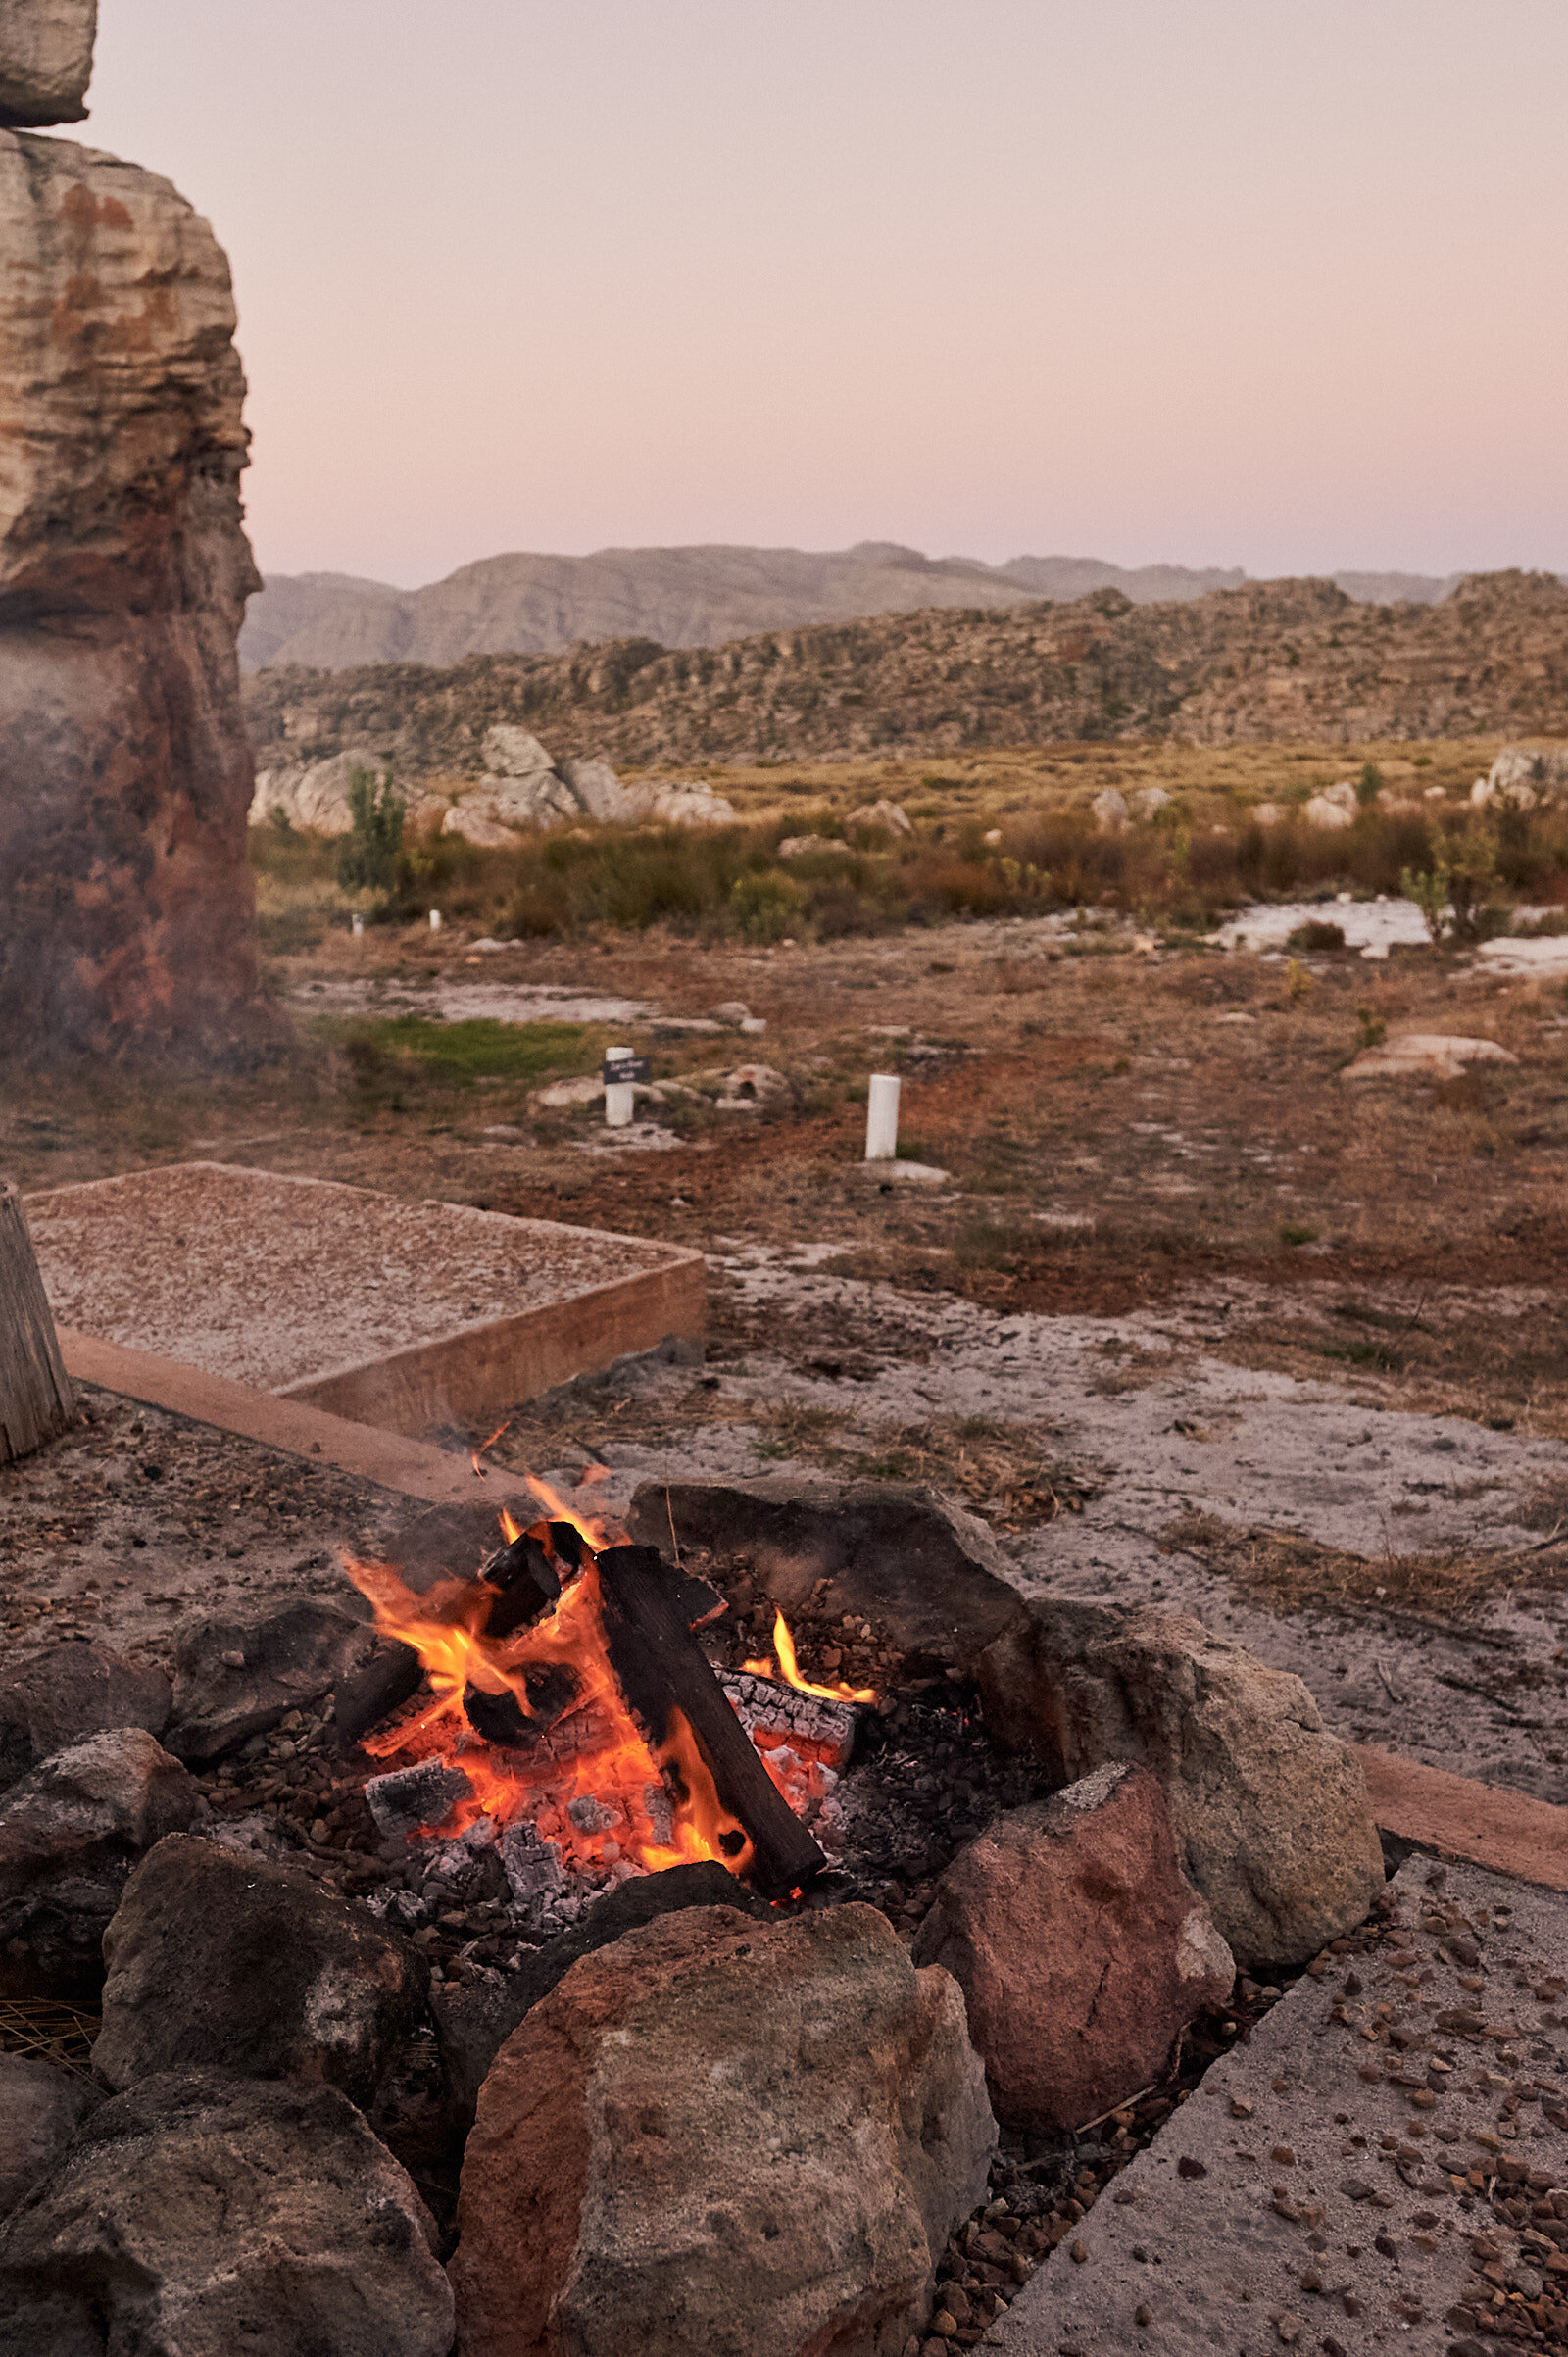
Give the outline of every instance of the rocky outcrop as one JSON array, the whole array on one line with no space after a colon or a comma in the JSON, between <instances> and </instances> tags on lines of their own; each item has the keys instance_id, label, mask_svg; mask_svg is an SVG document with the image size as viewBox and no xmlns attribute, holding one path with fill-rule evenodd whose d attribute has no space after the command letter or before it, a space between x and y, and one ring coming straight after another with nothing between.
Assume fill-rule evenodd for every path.
<instances>
[{"instance_id":1,"label":"rocky outcrop","mask_svg":"<svg viewBox=\"0 0 1568 2357\"><path fill-rule=\"evenodd\" d=\"M1149 1767L1164 1788L1182 1871L1208 1905L1221 1935L1243 1968L1299 1965L1363 1919L1386 1877L1361 1767L1328 1731L1300 1679L1270 1667L1195 1620L1156 1611L1039 1598L984 1654L978 1673L987 1726L1003 1743L1035 1753L1060 1782L1073 1782L1112 1760Z\"/></svg>"},{"instance_id":2,"label":"rocky outcrop","mask_svg":"<svg viewBox=\"0 0 1568 2357\"><path fill-rule=\"evenodd\" d=\"M0 2357L449 2357L453 2301L434 2252L435 2228L413 2183L349 2101L335 2089L195 2074L155 2078L93 2111L52 2176L0 2228Z\"/></svg>"},{"instance_id":3,"label":"rocky outcrop","mask_svg":"<svg viewBox=\"0 0 1568 2357\"><path fill-rule=\"evenodd\" d=\"M160 2073L220 2068L238 2075L326 2082L367 2106L393 2052L422 2010L427 1972L414 1948L360 1910L314 1887L306 1876L253 1856L240 1857L200 1837L173 1836L160 1842L133 1872L104 1938L103 2027L93 2048L94 2069L116 2090Z\"/></svg>"},{"instance_id":4,"label":"rocky outcrop","mask_svg":"<svg viewBox=\"0 0 1568 2357\"><path fill-rule=\"evenodd\" d=\"M482 744L483 775L475 780L435 780L428 792L416 786L404 791L407 821L414 830L447 834L485 848L515 847L525 833L566 822L648 823L698 825L734 823L734 806L703 785L623 785L609 761L599 758L555 760L528 729L504 723L487 730ZM357 770L381 780L392 774L384 758L367 747L351 747L314 763L272 765L257 772L250 823L277 822L330 837L347 835L353 823L349 790Z\"/></svg>"},{"instance_id":5,"label":"rocky outcrop","mask_svg":"<svg viewBox=\"0 0 1568 2357\"><path fill-rule=\"evenodd\" d=\"M84 99L92 69L98 0L0 0L0 128L31 128L81 121L87 112Z\"/></svg>"},{"instance_id":6,"label":"rocky outcrop","mask_svg":"<svg viewBox=\"0 0 1568 2357\"><path fill-rule=\"evenodd\" d=\"M463 2167L459 2247L452 2264L463 2357L687 2357L695 2350L741 2357L897 2357L927 2318L935 2257L982 2192L995 2130L956 1984L940 1969L916 1972L884 1916L849 1905L770 1926L722 1907L671 1915L578 1962L507 2041L484 2086Z\"/></svg>"},{"instance_id":7,"label":"rocky outcrop","mask_svg":"<svg viewBox=\"0 0 1568 2357\"><path fill-rule=\"evenodd\" d=\"M1077 2130L1160 2076L1178 2031L1205 2005L1225 2001L1234 1983L1234 1962L1205 1905L1180 1873L1168 1810L1159 1783L1146 1771L1111 1765L1042 1802L1004 1815L958 1856L941 1881L912 1951L916 1965L941 1964L964 1991L970 2036L984 2061L993 2109L1004 2123L1029 2130Z\"/></svg>"},{"instance_id":8,"label":"rocky outcrop","mask_svg":"<svg viewBox=\"0 0 1568 2357\"><path fill-rule=\"evenodd\" d=\"M395 756L405 780L465 771L485 729L501 721L536 730L559 754L596 753L623 766L855 757L938 756L969 749L1072 740L1360 744L1373 740L1568 733L1568 586L1551 575L1507 572L1469 578L1437 605L1356 606L1328 581L1256 582L1184 603L1135 606L1105 590L1065 605L996 612L929 610L738 639L711 654L665 650L639 640L547 655L474 655L443 671L398 663L325 673L280 666L246 679L246 711L260 760L317 760L368 737Z\"/></svg>"},{"instance_id":9,"label":"rocky outcrop","mask_svg":"<svg viewBox=\"0 0 1568 2357\"><path fill-rule=\"evenodd\" d=\"M228 269L209 226L165 178L74 143L0 129L0 1054L39 1057L77 1053L125 1057L255 1051L279 1029L257 996L253 889L244 850L252 762L239 716L235 641L246 594L258 584L241 522L238 482L248 450ZM29 0L0 13L0 60L12 21L77 20L84 12Z\"/></svg>"}]
</instances>

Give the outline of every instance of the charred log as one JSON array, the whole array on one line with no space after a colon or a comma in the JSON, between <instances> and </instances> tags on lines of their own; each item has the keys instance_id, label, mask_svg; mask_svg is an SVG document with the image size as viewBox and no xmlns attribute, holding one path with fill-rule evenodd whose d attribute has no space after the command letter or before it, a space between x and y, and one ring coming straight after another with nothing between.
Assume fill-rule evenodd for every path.
<instances>
[{"instance_id":1,"label":"charred log","mask_svg":"<svg viewBox=\"0 0 1568 2357\"><path fill-rule=\"evenodd\" d=\"M740 1822L754 1846L747 1878L769 1899L808 1885L825 1867L824 1854L777 1790L694 1636L682 1606L677 1582L655 1547L627 1547L607 1549L598 1557L605 1629L612 1665L625 1700L657 1750L668 1741L673 1709L682 1712L724 1807Z\"/></svg>"}]
</instances>

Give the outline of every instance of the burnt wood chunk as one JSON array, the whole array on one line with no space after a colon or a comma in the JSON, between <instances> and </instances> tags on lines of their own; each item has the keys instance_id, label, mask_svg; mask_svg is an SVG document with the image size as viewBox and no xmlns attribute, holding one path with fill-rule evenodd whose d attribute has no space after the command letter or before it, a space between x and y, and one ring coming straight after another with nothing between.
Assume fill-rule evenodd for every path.
<instances>
[{"instance_id":1,"label":"burnt wood chunk","mask_svg":"<svg viewBox=\"0 0 1568 2357\"><path fill-rule=\"evenodd\" d=\"M769 1899L808 1885L826 1866L822 1851L776 1788L690 1629L675 1579L656 1548L630 1546L607 1549L597 1558L610 1658L625 1699L657 1750L667 1740L671 1710L678 1707L684 1715L723 1806L739 1821L754 1843L748 1879Z\"/></svg>"},{"instance_id":2,"label":"burnt wood chunk","mask_svg":"<svg viewBox=\"0 0 1568 2357\"><path fill-rule=\"evenodd\" d=\"M349 1748L376 1724L415 1694L423 1677L423 1667L415 1648L399 1641L388 1641L363 1668L344 1681L337 1691L334 1718L340 1747Z\"/></svg>"},{"instance_id":3,"label":"burnt wood chunk","mask_svg":"<svg viewBox=\"0 0 1568 2357\"><path fill-rule=\"evenodd\" d=\"M485 1585L497 1593L485 1623L485 1635L494 1640L502 1639L539 1618L560 1600L561 1581L550 1554L535 1534L526 1531L485 1562L480 1575Z\"/></svg>"}]
</instances>

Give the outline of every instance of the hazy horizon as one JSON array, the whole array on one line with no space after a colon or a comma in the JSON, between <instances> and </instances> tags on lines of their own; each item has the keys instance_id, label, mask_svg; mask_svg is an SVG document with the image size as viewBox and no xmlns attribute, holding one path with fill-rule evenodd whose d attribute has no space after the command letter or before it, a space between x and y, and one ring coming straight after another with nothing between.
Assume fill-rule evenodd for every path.
<instances>
[{"instance_id":1,"label":"hazy horizon","mask_svg":"<svg viewBox=\"0 0 1568 2357\"><path fill-rule=\"evenodd\" d=\"M103 0L90 120L71 134L167 173L212 221L233 263L256 452L245 494L265 572L336 571L412 589L495 553L707 544L835 549L873 539L996 563L1027 552L1279 574L1568 567L1568 468L1557 390L1568 375L1568 159L1555 117L1568 56L1568 14L1550 0L1323 2L1309 24L1245 0L1117 0L1092 14L1038 0L802 0L782 14L712 0L603 0L590 12L526 0L456 0L437 25L414 1Z\"/></svg>"}]
</instances>

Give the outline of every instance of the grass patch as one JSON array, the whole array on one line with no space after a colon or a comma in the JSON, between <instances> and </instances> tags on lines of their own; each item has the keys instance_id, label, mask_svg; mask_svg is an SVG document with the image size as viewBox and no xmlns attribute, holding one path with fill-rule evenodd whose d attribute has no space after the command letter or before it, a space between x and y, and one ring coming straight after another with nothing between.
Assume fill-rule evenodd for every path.
<instances>
[{"instance_id":1,"label":"grass patch","mask_svg":"<svg viewBox=\"0 0 1568 2357\"><path fill-rule=\"evenodd\" d=\"M591 1070L600 1057L604 1035L600 1027L571 1023L510 1024L488 1017L447 1023L409 1015L383 1019L316 1018L313 1029L345 1049L357 1069L400 1071L438 1086L463 1089L484 1080L523 1082Z\"/></svg>"}]
</instances>

